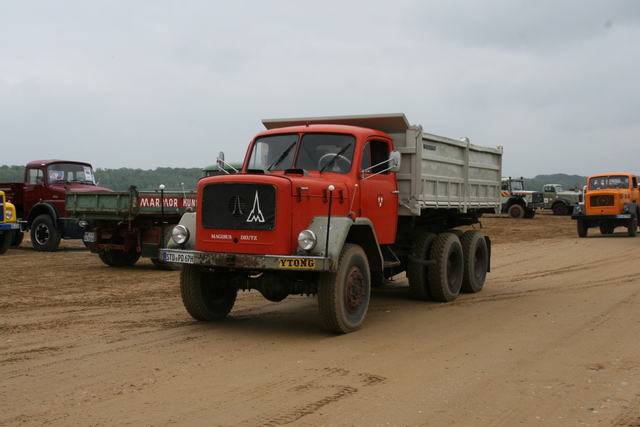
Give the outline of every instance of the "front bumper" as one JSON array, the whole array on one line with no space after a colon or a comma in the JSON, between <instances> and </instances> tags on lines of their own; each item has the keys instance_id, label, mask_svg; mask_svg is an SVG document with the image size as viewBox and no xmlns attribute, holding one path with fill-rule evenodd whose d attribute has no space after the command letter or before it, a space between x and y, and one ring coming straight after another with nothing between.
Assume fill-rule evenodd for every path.
<instances>
[{"instance_id":1,"label":"front bumper","mask_svg":"<svg viewBox=\"0 0 640 427\"><path fill-rule=\"evenodd\" d=\"M302 272L322 272L331 271L332 266L331 259L323 257L301 256L259 255L209 252L203 252L190 250L168 249L161 249L158 254L161 261L167 262L197 265L238 270L258 271L265 270L295 271Z\"/></svg>"},{"instance_id":2,"label":"front bumper","mask_svg":"<svg viewBox=\"0 0 640 427\"><path fill-rule=\"evenodd\" d=\"M17 230L20 229L20 226L18 222L13 222L9 223L0 223L0 230L5 231Z\"/></svg>"},{"instance_id":3,"label":"front bumper","mask_svg":"<svg viewBox=\"0 0 640 427\"><path fill-rule=\"evenodd\" d=\"M635 215L628 213L629 214L607 215L587 215L582 213L580 214L575 214L570 217L575 220L581 219L582 220L587 220L594 223L607 221L610 222L621 221L625 221L630 219L635 218Z\"/></svg>"}]
</instances>

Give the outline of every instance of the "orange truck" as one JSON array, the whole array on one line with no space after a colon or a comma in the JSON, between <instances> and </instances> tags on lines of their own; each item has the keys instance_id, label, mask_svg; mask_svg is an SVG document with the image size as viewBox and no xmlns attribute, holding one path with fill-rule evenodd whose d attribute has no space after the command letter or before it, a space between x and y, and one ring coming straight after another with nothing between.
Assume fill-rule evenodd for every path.
<instances>
[{"instance_id":1,"label":"orange truck","mask_svg":"<svg viewBox=\"0 0 640 427\"><path fill-rule=\"evenodd\" d=\"M613 174L602 174L590 176L585 189L584 202L576 205L573 212L572 219L577 220L577 228L579 237L587 237L588 228L599 227L601 234L612 234L617 227L627 227L629 237L637 236L638 218L640 214L639 201L640 197L638 179L637 175L626 173L615 173Z\"/></svg>"}]
</instances>

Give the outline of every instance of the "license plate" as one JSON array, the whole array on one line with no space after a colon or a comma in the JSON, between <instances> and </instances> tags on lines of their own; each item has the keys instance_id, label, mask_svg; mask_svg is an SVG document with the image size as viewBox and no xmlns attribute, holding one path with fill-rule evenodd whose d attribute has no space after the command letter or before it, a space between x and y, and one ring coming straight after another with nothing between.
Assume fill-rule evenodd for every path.
<instances>
[{"instance_id":1,"label":"license plate","mask_svg":"<svg viewBox=\"0 0 640 427\"><path fill-rule=\"evenodd\" d=\"M84 235L83 241L86 242L95 242L95 232L85 232Z\"/></svg>"},{"instance_id":2,"label":"license plate","mask_svg":"<svg viewBox=\"0 0 640 427\"><path fill-rule=\"evenodd\" d=\"M168 262L172 262L192 264L194 263L194 254L189 254L169 252L163 252L163 261Z\"/></svg>"},{"instance_id":3,"label":"license plate","mask_svg":"<svg viewBox=\"0 0 640 427\"><path fill-rule=\"evenodd\" d=\"M278 260L280 268L311 269L315 268L315 259L284 258L279 258Z\"/></svg>"},{"instance_id":4,"label":"license plate","mask_svg":"<svg viewBox=\"0 0 640 427\"><path fill-rule=\"evenodd\" d=\"M619 215L616 215L616 218L623 219L630 219L631 217L631 215L629 214L623 214Z\"/></svg>"}]
</instances>

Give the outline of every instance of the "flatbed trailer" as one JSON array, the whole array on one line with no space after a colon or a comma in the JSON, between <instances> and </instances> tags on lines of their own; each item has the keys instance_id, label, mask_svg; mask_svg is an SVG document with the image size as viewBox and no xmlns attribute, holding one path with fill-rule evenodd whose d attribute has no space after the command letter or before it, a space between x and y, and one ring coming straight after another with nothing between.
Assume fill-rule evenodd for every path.
<instances>
[{"instance_id":1,"label":"flatbed trailer","mask_svg":"<svg viewBox=\"0 0 640 427\"><path fill-rule=\"evenodd\" d=\"M197 201L195 191L166 191L162 188L154 191L139 191L132 185L126 192L86 192L80 193L68 192L65 197L65 206L70 215L78 219L84 230L83 243L93 253L97 253L105 264L116 267L133 265L142 257L148 257L157 267L167 269L179 269L179 264L160 261L158 257L158 249L162 247L169 241L171 230L185 212L195 211Z\"/></svg>"}]
</instances>

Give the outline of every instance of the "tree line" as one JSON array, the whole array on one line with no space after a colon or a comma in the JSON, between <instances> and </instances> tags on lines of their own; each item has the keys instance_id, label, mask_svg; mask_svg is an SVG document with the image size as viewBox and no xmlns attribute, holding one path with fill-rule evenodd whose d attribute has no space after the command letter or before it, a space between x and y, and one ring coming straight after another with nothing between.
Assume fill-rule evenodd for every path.
<instances>
[{"instance_id":1,"label":"tree line","mask_svg":"<svg viewBox=\"0 0 640 427\"><path fill-rule=\"evenodd\" d=\"M195 190L197 183L203 172L201 168L157 168L153 170L134 169L130 168L109 169L97 168L94 172L94 174L97 185L117 191L126 191L131 185L135 185L139 190L146 191L158 189L159 185L163 184L168 191L175 190L182 190L183 186L187 190ZM23 182L25 166L10 166L4 165L0 167L0 182Z\"/></svg>"},{"instance_id":2,"label":"tree line","mask_svg":"<svg viewBox=\"0 0 640 427\"><path fill-rule=\"evenodd\" d=\"M195 190L198 179L202 176L202 170L198 168L157 168L153 170L134 169L130 168L108 169L99 168L94 171L96 181L100 186L117 191L125 191L132 185L143 191L156 190L162 183L166 190L182 190L183 186L187 190ZM543 184L562 184L565 190L580 188L586 183L587 176L560 174L538 175L533 178L523 178L525 189L541 191ZM12 166L2 165L0 169L0 182L21 182L24 177L24 166Z\"/></svg>"}]
</instances>

